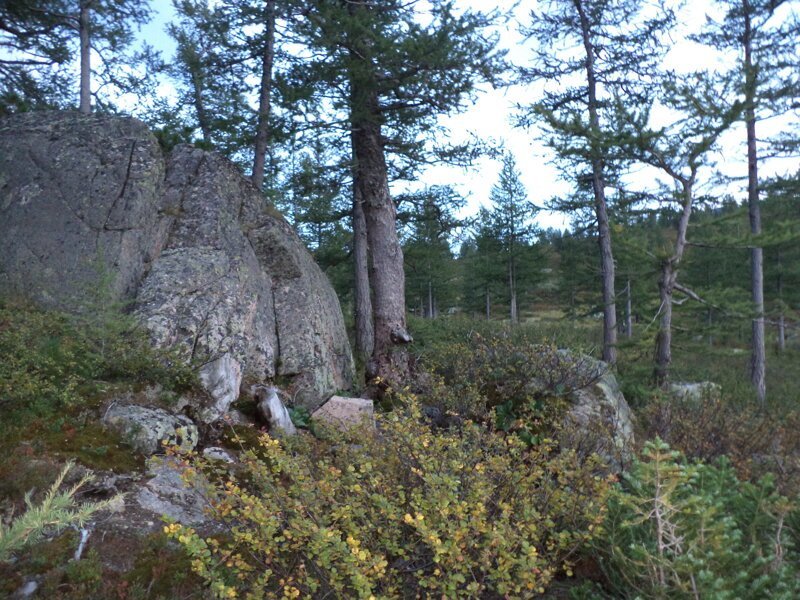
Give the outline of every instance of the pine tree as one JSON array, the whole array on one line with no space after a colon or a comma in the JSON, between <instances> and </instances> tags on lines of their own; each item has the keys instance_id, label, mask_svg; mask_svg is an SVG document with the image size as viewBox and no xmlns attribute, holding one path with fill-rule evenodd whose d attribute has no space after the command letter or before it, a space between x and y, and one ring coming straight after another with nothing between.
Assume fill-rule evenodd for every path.
<instances>
[{"instance_id":1,"label":"pine tree","mask_svg":"<svg viewBox=\"0 0 800 600\"><path fill-rule=\"evenodd\" d=\"M797 53L797 41L800 36L800 19L796 13L780 12L792 8L793 0L721 0L717 3L725 9L725 16L721 22L709 21L708 29L697 39L721 50L735 51L741 58L728 76L737 84L744 101L743 118L746 130L748 173L747 193L751 236L759 236L762 232L758 172L759 162L756 132L758 122L793 109L800 91L800 59ZM759 402L764 404L766 396L765 305L764 294L763 248L755 244L751 250L751 291L753 310L751 348L751 378Z\"/></svg>"},{"instance_id":2,"label":"pine tree","mask_svg":"<svg viewBox=\"0 0 800 600\"><path fill-rule=\"evenodd\" d=\"M135 40L134 29L149 20L151 13L149 2L140 0L9 0L0 5L0 41L7 53L0 61L0 95L3 111L52 105L62 106L71 104L68 91L72 76L70 66L77 56L79 63L79 110L85 114L91 113L93 97L104 108L112 107L115 96L137 90L143 83L143 76L138 72L155 58L149 47L138 53L128 54ZM93 67L90 61L93 55L99 58L99 63ZM95 92L91 89L93 76Z\"/></svg>"},{"instance_id":3,"label":"pine tree","mask_svg":"<svg viewBox=\"0 0 800 600\"><path fill-rule=\"evenodd\" d=\"M307 76L325 83L324 91L334 108L347 114L353 162L355 212L363 212L370 266L369 274L356 273L357 280L370 282L375 343L366 373L369 378L379 376L388 381L403 381L408 369L405 347L411 340L405 320L405 280L402 251L396 228L396 210L389 191L390 173L407 175L412 167L435 157L431 142L437 130L437 117L460 109L478 80L494 77L498 64L494 41L483 33L490 20L482 14L466 11L456 15L450 2L439 0L427 3L390 0L379 5L362 1L308 0L301 29L316 59L304 66ZM361 219L354 219L356 240L363 238L357 226Z\"/></svg>"},{"instance_id":4,"label":"pine tree","mask_svg":"<svg viewBox=\"0 0 800 600\"><path fill-rule=\"evenodd\" d=\"M400 212L398 216L401 222L406 221L409 231L404 244L405 269L407 282L406 291L407 305L420 307L416 314L430 319L437 317L443 308L455 306L457 297L456 282L458 275L451 247L457 233L463 225L463 221L455 217L454 213L464 206L464 199L448 186L434 186L420 192L399 198Z\"/></svg>"},{"instance_id":5,"label":"pine tree","mask_svg":"<svg viewBox=\"0 0 800 600\"><path fill-rule=\"evenodd\" d=\"M519 282L523 258L530 254L530 243L535 232L533 221L537 208L528 200L527 193L520 179L521 175L517 168L512 154L506 153L503 158L501 171L497 182L491 190L492 207L488 215L491 228L499 243L506 274L510 316L511 323L519 323L518 303Z\"/></svg>"},{"instance_id":6,"label":"pine tree","mask_svg":"<svg viewBox=\"0 0 800 600\"><path fill-rule=\"evenodd\" d=\"M673 294L676 289L679 268L687 246L687 235L691 216L697 202L696 189L701 169L709 166L709 153L715 149L718 138L738 117L740 106L720 107L717 104L723 82L703 72L681 78L669 74L663 81L663 90L658 96L659 103L680 115L679 119L670 125L654 130L648 128L650 107L645 107L638 118L633 118L630 124L631 141L622 147L634 159L658 169L670 177L674 185L674 191L671 195L667 190L655 191L654 198L671 198L671 203L677 204L678 212L674 241L667 251L658 256L660 272L658 284L660 324L654 351L654 380L660 385L666 384L669 374L669 367L672 360ZM623 106L620 111L632 115Z\"/></svg>"},{"instance_id":7,"label":"pine tree","mask_svg":"<svg viewBox=\"0 0 800 600\"><path fill-rule=\"evenodd\" d=\"M640 102L642 87L649 81L663 51L661 34L673 23L670 12L656 10L653 17L644 16L643 3L632 0L558 0L548 4L546 12L531 12L530 23L522 32L537 42L534 65L520 69L521 80L527 82L543 80L549 84L542 99L524 111L520 120L524 126L539 121L551 136L547 144L555 150L565 178L575 180L576 192L572 199L555 203L560 210L583 211L592 206L600 251L601 279L604 319L603 359L611 363L617 362L615 267L612 249L609 209L606 191L620 165L615 160L616 133L611 106L613 98L621 98L628 106ZM554 53L553 48L565 48L562 53Z\"/></svg>"}]
</instances>

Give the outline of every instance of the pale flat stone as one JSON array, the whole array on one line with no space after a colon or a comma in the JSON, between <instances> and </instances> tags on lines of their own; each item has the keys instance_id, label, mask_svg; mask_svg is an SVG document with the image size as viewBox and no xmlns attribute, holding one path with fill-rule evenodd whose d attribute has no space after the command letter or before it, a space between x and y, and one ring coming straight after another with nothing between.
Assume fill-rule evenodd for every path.
<instances>
[{"instance_id":1,"label":"pale flat stone","mask_svg":"<svg viewBox=\"0 0 800 600\"><path fill-rule=\"evenodd\" d=\"M331 424L342 429L347 428L365 423L374 426L374 406L373 401L368 399L333 396L323 405L313 413L311 417Z\"/></svg>"}]
</instances>

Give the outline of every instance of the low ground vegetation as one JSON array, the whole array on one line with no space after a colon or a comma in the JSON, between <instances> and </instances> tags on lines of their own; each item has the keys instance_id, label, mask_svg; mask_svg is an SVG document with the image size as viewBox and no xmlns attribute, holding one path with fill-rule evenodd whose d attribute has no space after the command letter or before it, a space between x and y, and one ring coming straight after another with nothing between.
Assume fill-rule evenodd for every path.
<instances>
[{"instance_id":1,"label":"low ground vegetation","mask_svg":"<svg viewBox=\"0 0 800 600\"><path fill-rule=\"evenodd\" d=\"M568 346L593 354L597 324L540 324L514 327L454 318L418 323L414 376L407 387L389 394L375 431L313 431L288 440L273 439L240 426L224 433L225 446L239 448L241 461L233 470L189 453L190 473L204 471L214 484L212 512L225 533L210 535L169 523L164 533L140 540L132 573L111 573L91 545L80 561L70 561L77 541L72 529L14 552L14 561L0 564L5 593L13 593L25 574L38 574L42 592L56 598L263 597L442 597L525 598L540 595L579 598L794 598L799 594L798 583L798 415L786 401L758 410L728 373L741 357L734 352L675 366L685 380L715 379L722 384L722 394L680 402L649 386L644 365L632 359L617 368L637 416L638 458L621 478L608 473L599 457L581 456L557 443L567 393L583 384L557 348ZM3 414L3 449L11 456L0 472L5 520L9 525L23 514L22 498L33 489L32 503L40 500L68 456L89 468L140 469L140 461L90 416L109 389L159 382L167 392L193 385L189 371L170 366L169 357L154 354L127 328L102 338L65 316L7 303L0 307L0 337ZM637 357L634 346L623 355Z\"/></svg>"}]
</instances>

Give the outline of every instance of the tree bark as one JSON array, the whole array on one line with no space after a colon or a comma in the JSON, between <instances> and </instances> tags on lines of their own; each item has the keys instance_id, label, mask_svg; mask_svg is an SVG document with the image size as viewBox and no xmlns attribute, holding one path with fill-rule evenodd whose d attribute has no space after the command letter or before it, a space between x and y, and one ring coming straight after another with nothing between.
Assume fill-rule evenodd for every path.
<instances>
[{"instance_id":1,"label":"tree bark","mask_svg":"<svg viewBox=\"0 0 800 600\"><path fill-rule=\"evenodd\" d=\"M672 299L678 273L678 268L685 252L687 231L693 207L693 194L694 172L690 179L682 181L682 212L679 220L676 241L673 254L662 262L662 268L659 283L659 294L661 302L661 316L659 332L656 337L654 376L655 382L659 385L664 385L668 380L671 361L672 325L673 307Z\"/></svg>"},{"instance_id":2,"label":"tree bark","mask_svg":"<svg viewBox=\"0 0 800 600\"><path fill-rule=\"evenodd\" d=\"M269 121L271 113L271 103L274 55L275 25L275 0L266 0L265 46L262 56L262 67L254 155L254 159L251 179L254 185L260 190L262 190L269 139Z\"/></svg>"},{"instance_id":3,"label":"tree bark","mask_svg":"<svg viewBox=\"0 0 800 600\"><path fill-rule=\"evenodd\" d=\"M363 203L368 245L371 258L369 279L373 293L374 341L372 356L365 374L371 379L379 377L390 384L404 381L408 374L408 358L406 346L413 340L407 330L405 311L405 281L403 255L396 229L396 210L389 193L387 168L382 138L377 93L359 77L353 77L351 83L353 96L359 100L353 112L352 134L357 176L356 180Z\"/></svg>"},{"instance_id":4,"label":"tree bark","mask_svg":"<svg viewBox=\"0 0 800 600\"><path fill-rule=\"evenodd\" d=\"M91 114L91 67L90 54L91 50L90 35L90 0L83 0L80 2L79 15L80 60L80 80L79 103L79 111L83 114Z\"/></svg>"},{"instance_id":5,"label":"tree bark","mask_svg":"<svg viewBox=\"0 0 800 600\"><path fill-rule=\"evenodd\" d=\"M783 300L783 290L782 258L780 249L778 249L777 258L778 265L777 288L777 294L780 307L780 311L778 323L778 352L781 353L785 351L785 318Z\"/></svg>"},{"instance_id":6,"label":"tree bark","mask_svg":"<svg viewBox=\"0 0 800 600\"><path fill-rule=\"evenodd\" d=\"M509 278L510 300L510 320L512 324L518 323L517 293L516 291L514 265L513 256L509 262Z\"/></svg>"},{"instance_id":7,"label":"tree bark","mask_svg":"<svg viewBox=\"0 0 800 600\"><path fill-rule=\"evenodd\" d=\"M428 285L428 312L427 316L431 319L435 318L435 313L434 300L433 293L432 282L429 278Z\"/></svg>"},{"instance_id":8,"label":"tree bark","mask_svg":"<svg viewBox=\"0 0 800 600\"><path fill-rule=\"evenodd\" d=\"M632 338L633 334L632 305L631 284L629 279L626 286L626 296L625 329L625 335L628 339Z\"/></svg>"},{"instance_id":9,"label":"tree bark","mask_svg":"<svg viewBox=\"0 0 800 600\"><path fill-rule=\"evenodd\" d=\"M755 98L756 79L752 56L752 36L751 9L749 0L743 0L742 5L744 16L744 34L743 39L745 58L745 117L747 137L748 175L748 200L750 231L753 236L759 236L762 230L759 200L756 135ZM754 315L752 322L751 353L751 381L755 389L758 402L763 405L766 398L766 363L763 277L763 248L754 246L751 250L751 291Z\"/></svg>"},{"instance_id":10,"label":"tree bark","mask_svg":"<svg viewBox=\"0 0 800 600\"><path fill-rule=\"evenodd\" d=\"M615 266L613 256L607 204L606 200L602 150L599 146L599 140L591 140L592 154L591 162L593 190L598 231L598 241L600 250L601 278L604 320L603 345L603 360L612 365L617 362L617 338L615 292ZM600 132L593 43L590 37L590 26L582 0L572 0L579 14L585 55L585 64L587 79L588 109L592 135L599 138Z\"/></svg>"},{"instance_id":11,"label":"tree bark","mask_svg":"<svg viewBox=\"0 0 800 600\"><path fill-rule=\"evenodd\" d=\"M374 346L374 333L369 275L369 250L367 240L366 224L363 209L363 202L359 186L358 186L354 177L353 194L353 222L354 280L356 340L356 352L365 365L372 354Z\"/></svg>"},{"instance_id":12,"label":"tree bark","mask_svg":"<svg viewBox=\"0 0 800 600\"><path fill-rule=\"evenodd\" d=\"M488 288L487 288L485 292L485 313L486 319L488 322L491 318L491 309L490 294Z\"/></svg>"}]
</instances>

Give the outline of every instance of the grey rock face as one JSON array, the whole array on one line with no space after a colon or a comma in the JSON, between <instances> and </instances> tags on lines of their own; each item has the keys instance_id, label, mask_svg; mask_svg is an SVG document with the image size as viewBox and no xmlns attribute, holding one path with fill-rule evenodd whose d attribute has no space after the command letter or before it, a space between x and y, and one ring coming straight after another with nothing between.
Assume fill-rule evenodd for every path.
<instances>
[{"instance_id":1,"label":"grey rock face","mask_svg":"<svg viewBox=\"0 0 800 600\"><path fill-rule=\"evenodd\" d=\"M0 292L20 293L42 303L66 308L91 306L91 295L103 291L106 301L131 302L157 346L178 348L184 359L197 365L211 400L196 411L205 422L221 417L238 395L241 382L264 383L279 377L296 402L313 410L335 392L352 386L354 367L338 300L326 277L289 225L272 209L266 206L261 194L224 157L182 145L166 157L144 125L135 119L62 113L33 113L0 119ZM111 279L107 291L101 283Z\"/></svg>"},{"instance_id":2,"label":"grey rock face","mask_svg":"<svg viewBox=\"0 0 800 600\"><path fill-rule=\"evenodd\" d=\"M104 423L109 426L118 429L135 450L144 454L152 455L162 450L165 442L170 445L175 445L184 450L192 450L196 445L199 439L197 426L187 417L182 415L174 415L162 409L133 405L114 405L109 409L104 417Z\"/></svg>"},{"instance_id":3,"label":"grey rock face","mask_svg":"<svg viewBox=\"0 0 800 600\"><path fill-rule=\"evenodd\" d=\"M288 411L278 395L278 391L275 387L265 386L258 386L254 393L257 403L257 409L262 419L269 423L271 435L288 436L296 435L297 431Z\"/></svg>"},{"instance_id":4,"label":"grey rock face","mask_svg":"<svg viewBox=\"0 0 800 600\"><path fill-rule=\"evenodd\" d=\"M184 480L184 470L175 458L157 458L148 460L147 468L151 479L136 492L135 500L139 506L160 516L165 516L183 525L199 525L209 520L205 510L209 507L208 495L212 487L199 475L195 475L190 483Z\"/></svg>"},{"instance_id":5,"label":"grey rock face","mask_svg":"<svg viewBox=\"0 0 800 600\"><path fill-rule=\"evenodd\" d=\"M134 119L105 116L79 116L73 113L27 113L0 121L0 288L21 294L46 305L71 308L91 294L99 293L98 279L107 278L104 292L113 300L131 298L150 261L158 254L166 240L158 210L164 173L164 164L158 143L142 123Z\"/></svg>"},{"instance_id":6,"label":"grey rock face","mask_svg":"<svg viewBox=\"0 0 800 600\"><path fill-rule=\"evenodd\" d=\"M224 415L230 406L238 397L242 379L242 372L241 365L227 353L221 357L202 366L199 373L201 383L208 392L212 400L201 408L199 416L205 422L212 422Z\"/></svg>"}]
</instances>

